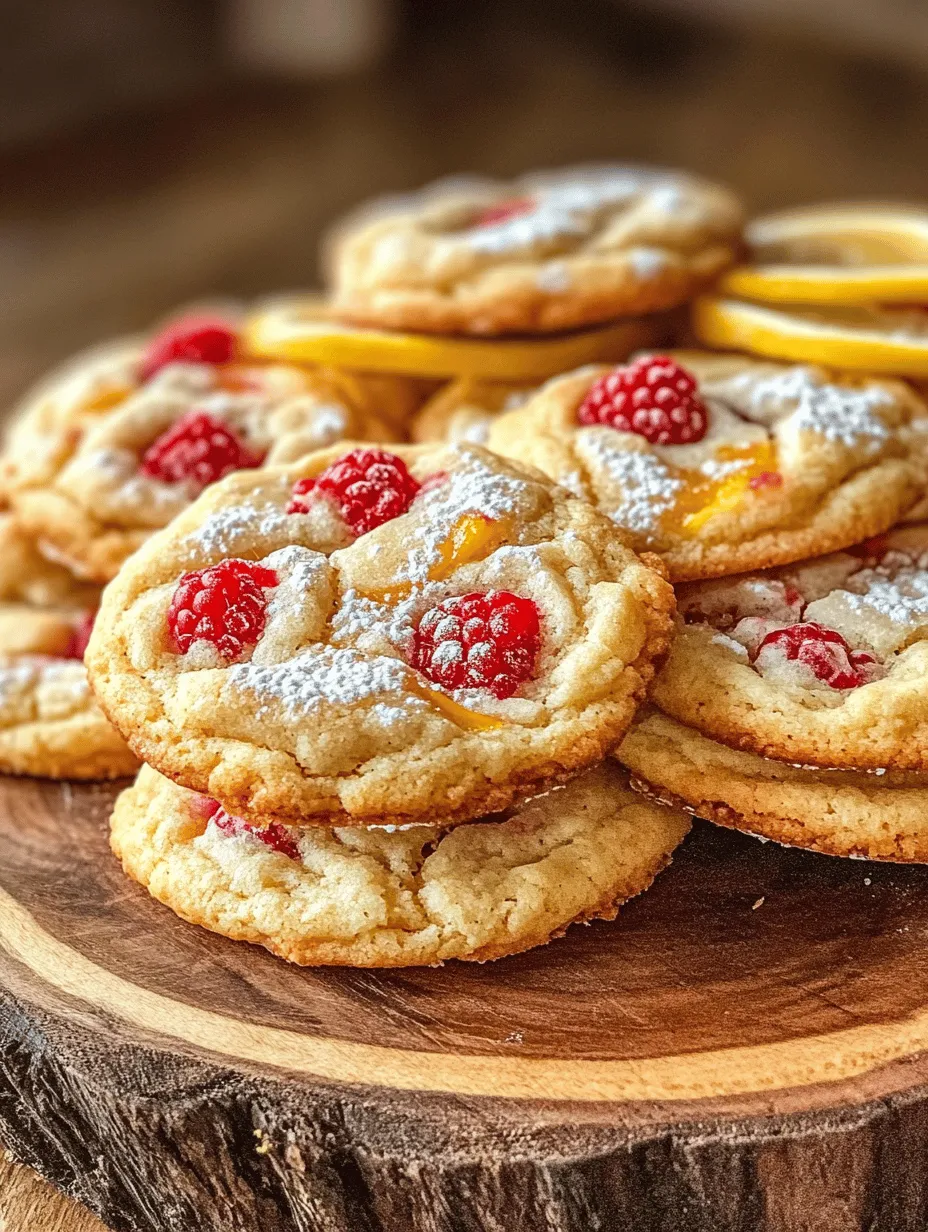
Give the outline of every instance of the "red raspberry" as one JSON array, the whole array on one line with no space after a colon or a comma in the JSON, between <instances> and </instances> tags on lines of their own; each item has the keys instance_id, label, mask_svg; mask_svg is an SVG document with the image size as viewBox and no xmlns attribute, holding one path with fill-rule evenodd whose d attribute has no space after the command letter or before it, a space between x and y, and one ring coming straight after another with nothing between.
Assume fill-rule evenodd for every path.
<instances>
[{"instance_id":1,"label":"red raspberry","mask_svg":"<svg viewBox=\"0 0 928 1232\"><path fill-rule=\"evenodd\" d=\"M765 489L776 489L782 487L783 483L783 476L780 472L768 471L763 471L751 478L748 485L751 490L757 491Z\"/></svg>"},{"instance_id":2,"label":"red raspberry","mask_svg":"<svg viewBox=\"0 0 928 1232\"><path fill-rule=\"evenodd\" d=\"M642 436L653 444L666 445L698 442L705 436L708 424L707 409L698 396L695 377L666 356L646 356L625 367L618 367L593 383L578 411L578 421L585 425L603 425Z\"/></svg>"},{"instance_id":3,"label":"red raspberry","mask_svg":"<svg viewBox=\"0 0 928 1232\"><path fill-rule=\"evenodd\" d=\"M254 838L276 851L296 861L301 859L299 848L287 828L275 821L263 828L231 815L216 801L205 797L201 797L201 809L202 815L213 822L222 833L232 837L246 835Z\"/></svg>"},{"instance_id":4,"label":"red raspberry","mask_svg":"<svg viewBox=\"0 0 928 1232\"><path fill-rule=\"evenodd\" d=\"M251 452L240 438L221 420L205 412L194 409L186 413L169 429L156 439L143 456L141 470L145 475L167 483L192 482L199 491L232 471L254 468L260 465L264 458Z\"/></svg>"},{"instance_id":5,"label":"red raspberry","mask_svg":"<svg viewBox=\"0 0 928 1232\"><path fill-rule=\"evenodd\" d=\"M770 633L761 641L754 655L754 661L767 646L775 647L787 660L800 662L809 668L817 678L835 689L852 689L868 683L873 677L867 669L876 663L874 656L865 651L852 650L841 634L814 622L797 623Z\"/></svg>"},{"instance_id":6,"label":"red raspberry","mask_svg":"<svg viewBox=\"0 0 928 1232\"><path fill-rule=\"evenodd\" d=\"M255 645L264 631L267 601L265 590L277 586L278 578L274 570L241 559L228 559L208 568L187 573L180 579L168 609L167 620L172 646L176 653L185 654L194 642L201 639L213 644L226 661L237 660L245 647Z\"/></svg>"},{"instance_id":7,"label":"red raspberry","mask_svg":"<svg viewBox=\"0 0 928 1232\"><path fill-rule=\"evenodd\" d=\"M218 317L190 315L171 322L151 340L141 361L141 380L146 382L163 367L174 362L217 364L229 363L235 358L238 348L238 334L230 323Z\"/></svg>"},{"instance_id":8,"label":"red raspberry","mask_svg":"<svg viewBox=\"0 0 928 1232\"><path fill-rule=\"evenodd\" d=\"M536 206L535 200L530 197L508 199L485 209L479 214L474 224L477 227L485 227L503 223L532 212Z\"/></svg>"},{"instance_id":9,"label":"red raspberry","mask_svg":"<svg viewBox=\"0 0 928 1232\"><path fill-rule=\"evenodd\" d=\"M308 513L311 495L317 491L333 499L345 521L355 536L360 536L406 512L420 489L420 485L409 472L402 459L384 450L375 448L361 448L352 451L333 463L316 478L299 480L294 486L287 513Z\"/></svg>"},{"instance_id":10,"label":"red raspberry","mask_svg":"<svg viewBox=\"0 0 928 1232\"><path fill-rule=\"evenodd\" d=\"M96 611L86 611L77 619L73 628L67 649L65 653L65 658L83 660L93 628L96 616Z\"/></svg>"},{"instance_id":11,"label":"red raspberry","mask_svg":"<svg viewBox=\"0 0 928 1232\"><path fill-rule=\"evenodd\" d=\"M540 632L539 611L534 602L505 591L490 591L447 598L422 616L414 633L412 665L430 680L446 689L473 688L487 689L500 699L512 696L522 683L532 678L539 650Z\"/></svg>"}]
</instances>

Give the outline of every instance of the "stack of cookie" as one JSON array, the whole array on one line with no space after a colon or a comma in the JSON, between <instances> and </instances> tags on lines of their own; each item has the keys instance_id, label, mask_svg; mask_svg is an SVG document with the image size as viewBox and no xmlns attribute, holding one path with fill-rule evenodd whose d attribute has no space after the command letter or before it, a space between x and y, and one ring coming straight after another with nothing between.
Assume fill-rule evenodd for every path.
<instances>
[{"instance_id":1,"label":"stack of cookie","mask_svg":"<svg viewBox=\"0 0 928 1232\"><path fill-rule=\"evenodd\" d=\"M641 718L617 754L657 797L677 800L702 817L765 837L831 854L928 863L928 525L901 528L845 551L782 568L683 586L678 592L682 625L653 693L657 709Z\"/></svg>"},{"instance_id":2,"label":"stack of cookie","mask_svg":"<svg viewBox=\"0 0 928 1232\"><path fill-rule=\"evenodd\" d=\"M146 767L115 807L111 841L127 872L180 915L223 934L259 943L294 962L385 965L493 958L545 942L576 920L613 916L621 902L647 886L689 828L685 813L637 797L609 753L622 738L669 643L675 599L661 572L632 553L610 519L543 476L470 444L382 449L338 446L290 464L235 474L214 485L129 560L104 595L87 656L93 686L106 712Z\"/></svg>"},{"instance_id":3,"label":"stack of cookie","mask_svg":"<svg viewBox=\"0 0 928 1232\"><path fill-rule=\"evenodd\" d=\"M884 533L921 503L925 487L926 406L905 382L707 352L681 352L612 369L585 369L551 381L522 407L495 420L489 444L499 452L537 465L609 514L637 549L659 552L678 587L678 634L652 692L654 708L638 720L617 754L643 789L704 817L782 841L838 854L909 860L928 859L928 797L917 776L928 768L922 749L926 665L921 640L928 631L928 535L920 526Z\"/></svg>"},{"instance_id":4,"label":"stack of cookie","mask_svg":"<svg viewBox=\"0 0 928 1232\"><path fill-rule=\"evenodd\" d=\"M394 965L497 957L543 943L575 921L610 916L665 866L694 814L766 837L840 855L927 861L925 647L928 643L928 409L889 339L864 352L803 337L784 350L763 331L736 336L749 355L690 350L628 357L688 333L674 313L721 273L726 290L775 297L797 281L822 296L828 277L753 264L724 274L740 252L741 209L727 191L681 174L611 166L529 177L511 184L459 180L366 208L340 225L329 244L330 287L324 299L282 299L251 312L198 313L80 358L26 401L0 460L7 564L0 588L0 770L105 778L146 763L112 815L112 844L128 873L182 917L302 963ZM752 227L753 256L795 260L825 225L807 214ZM914 275L863 273L859 265L830 280L843 296L913 285ZM712 321L733 319L718 297L698 300L692 324L704 344L725 341ZM829 227L865 238L868 226L831 211Z\"/></svg>"},{"instance_id":5,"label":"stack of cookie","mask_svg":"<svg viewBox=\"0 0 928 1232\"><path fill-rule=\"evenodd\" d=\"M235 312L186 315L147 337L124 339L78 357L31 392L13 416L0 462L0 498L7 511L0 516L0 772L63 778L111 778L130 773L138 763L96 705L81 662L101 589L125 560L157 528L165 525L209 484L232 470L259 466L267 457L284 460L348 435L358 439L393 440L398 433L388 420L404 423L421 401L408 381L258 362L245 354Z\"/></svg>"},{"instance_id":6,"label":"stack of cookie","mask_svg":"<svg viewBox=\"0 0 928 1232\"><path fill-rule=\"evenodd\" d=\"M670 311L683 305L736 258L744 219L739 202L726 189L682 173L620 165L578 167L502 183L474 177L442 181L416 193L370 202L337 226L326 246L330 287L324 303L294 299L279 301L254 315L248 326L249 347L271 359L323 362L446 381L410 428L413 441L468 440L484 444L490 419L541 381L585 363L624 360L634 349L666 344L681 323Z\"/></svg>"},{"instance_id":7,"label":"stack of cookie","mask_svg":"<svg viewBox=\"0 0 928 1232\"><path fill-rule=\"evenodd\" d=\"M0 773L76 779L110 778L131 773L138 763L100 711L89 688L82 660L99 594L99 587L79 582L68 570L44 558L8 513L0 514Z\"/></svg>"}]
</instances>

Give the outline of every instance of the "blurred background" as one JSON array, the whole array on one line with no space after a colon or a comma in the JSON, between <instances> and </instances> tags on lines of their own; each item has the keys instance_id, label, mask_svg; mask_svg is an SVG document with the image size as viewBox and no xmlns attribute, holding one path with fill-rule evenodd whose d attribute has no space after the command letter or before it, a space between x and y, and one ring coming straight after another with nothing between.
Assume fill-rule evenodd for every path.
<instances>
[{"instance_id":1,"label":"blurred background","mask_svg":"<svg viewBox=\"0 0 928 1232\"><path fill-rule=\"evenodd\" d=\"M101 337L143 325L180 302L208 294L248 295L314 283L319 232L339 212L368 194L405 188L453 171L476 170L505 176L534 166L589 159L631 159L681 165L733 183L755 209L825 198L926 198L928 189L928 7L923 0L153 0L6 0L0 100L0 395L4 406L50 363Z\"/></svg>"}]
</instances>

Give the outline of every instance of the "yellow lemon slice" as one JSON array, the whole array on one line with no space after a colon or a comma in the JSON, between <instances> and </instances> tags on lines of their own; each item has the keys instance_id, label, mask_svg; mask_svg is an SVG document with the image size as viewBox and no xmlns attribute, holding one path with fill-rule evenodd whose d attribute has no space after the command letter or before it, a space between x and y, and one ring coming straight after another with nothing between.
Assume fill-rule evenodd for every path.
<instances>
[{"instance_id":1,"label":"yellow lemon slice","mask_svg":"<svg viewBox=\"0 0 928 1232\"><path fill-rule=\"evenodd\" d=\"M746 230L753 262L730 270L718 283L720 292L766 302L799 304L846 305L916 303L928 302L928 211L914 207L898 206L836 205L791 210L756 219Z\"/></svg>"},{"instance_id":2,"label":"yellow lemon slice","mask_svg":"<svg viewBox=\"0 0 928 1232\"><path fill-rule=\"evenodd\" d=\"M659 345L668 337L668 316L662 315L621 320L604 327L551 337L511 340L476 339L400 332L356 327L330 319L320 299L290 299L265 306L244 324L243 343L250 357L431 378L466 377L529 382L546 378L588 363L624 360L635 349Z\"/></svg>"},{"instance_id":3,"label":"yellow lemon slice","mask_svg":"<svg viewBox=\"0 0 928 1232\"><path fill-rule=\"evenodd\" d=\"M699 340L713 347L739 350L774 359L816 363L856 371L928 378L928 313L915 309L818 308L804 307L787 310L720 297L701 297L693 306L692 325Z\"/></svg>"}]
</instances>

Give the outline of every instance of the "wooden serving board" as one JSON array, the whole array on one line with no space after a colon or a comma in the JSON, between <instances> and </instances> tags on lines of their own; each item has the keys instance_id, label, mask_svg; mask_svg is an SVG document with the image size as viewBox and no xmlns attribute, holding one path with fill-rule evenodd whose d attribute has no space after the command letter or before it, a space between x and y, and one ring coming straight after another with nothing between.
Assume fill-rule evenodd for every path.
<instances>
[{"instance_id":1,"label":"wooden serving board","mask_svg":"<svg viewBox=\"0 0 928 1232\"><path fill-rule=\"evenodd\" d=\"M492 965L389 972L293 969L263 952L186 926L125 878L107 850L105 821L116 789L6 780L0 784L0 1132L14 1152L118 1229L175 1232L752 1232L923 1232L928 1222L928 870L822 858L699 825L654 888L613 923L580 928L545 949Z\"/></svg>"}]
</instances>

